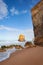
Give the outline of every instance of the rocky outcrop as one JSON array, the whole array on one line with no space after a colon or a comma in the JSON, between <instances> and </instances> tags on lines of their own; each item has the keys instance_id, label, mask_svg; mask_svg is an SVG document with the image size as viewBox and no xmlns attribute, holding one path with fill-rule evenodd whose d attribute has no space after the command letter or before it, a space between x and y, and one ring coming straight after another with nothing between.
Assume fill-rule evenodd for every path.
<instances>
[{"instance_id":1,"label":"rocky outcrop","mask_svg":"<svg viewBox=\"0 0 43 65\"><path fill-rule=\"evenodd\" d=\"M15 48L18 49L22 49L24 48L20 45L15 45Z\"/></svg>"},{"instance_id":2,"label":"rocky outcrop","mask_svg":"<svg viewBox=\"0 0 43 65\"><path fill-rule=\"evenodd\" d=\"M25 37L22 33L21 35L20 33L18 41L23 42L25 41Z\"/></svg>"},{"instance_id":3,"label":"rocky outcrop","mask_svg":"<svg viewBox=\"0 0 43 65\"><path fill-rule=\"evenodd\" d=\"M32 43L27 41L25 44L25 47L28 48L33 47Z\"/></svg>"},{"instance_id":4,"label":"rocky outcrop","mask_svg":"<svg viewBox=\"0 0 43 65\"><path fill-rule=\"evenodd\" d=\"M41 0L36 6L32 8L32 11L31 9L32 14L33 26L34 34L35 38L34 42L37 46L37 43L39 45L43 45L43 0Z\"/></svg>"}]
</instances>

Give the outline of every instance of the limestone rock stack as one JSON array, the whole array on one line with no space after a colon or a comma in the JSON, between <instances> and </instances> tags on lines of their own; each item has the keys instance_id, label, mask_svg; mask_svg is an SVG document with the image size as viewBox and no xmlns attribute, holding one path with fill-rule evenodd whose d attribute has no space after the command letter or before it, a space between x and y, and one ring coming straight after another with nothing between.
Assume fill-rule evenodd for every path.
<instances>
[{"instance_id":1,"label":"limestone rock stack","mask_svg":"<svg viewBox=\"0 0 43 65\"><path fill-rule=\"evenodd\" d=\"M35 41L35 44L42 45L43 45L43 0L41 0L36 6L32 8L31 13L32 11L32 17L33 23L33 27L35 39L34 43Z\"/></svg>"},{"instance_id":2,"label":"limestone rock stack","mask_svg":"<svg viewBox=\"0 0 43 65\"><path fill-rule=\"evenodd\" d=\"M18 41L23 42L25 41L25 37L22 33L21 35L20 33Z\"/></svg>"}]
</instances>

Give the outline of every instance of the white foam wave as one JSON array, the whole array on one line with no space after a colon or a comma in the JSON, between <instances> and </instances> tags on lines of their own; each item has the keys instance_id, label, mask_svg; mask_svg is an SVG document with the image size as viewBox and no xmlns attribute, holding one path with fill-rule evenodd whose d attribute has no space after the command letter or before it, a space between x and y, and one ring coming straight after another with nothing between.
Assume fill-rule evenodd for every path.
<instances>
[{"instance_id":1,"label":"white foam wave","mask_svg":"<svg viewBox=\"0 0 43 65\"><path fill-rule=\"evenodd\" d=\"M13 49L9 49L5 52L0 52L0 62L4 60L5 60L11 56L9 55L17 50L14 48Z\"/></svg>"}]
</instances>

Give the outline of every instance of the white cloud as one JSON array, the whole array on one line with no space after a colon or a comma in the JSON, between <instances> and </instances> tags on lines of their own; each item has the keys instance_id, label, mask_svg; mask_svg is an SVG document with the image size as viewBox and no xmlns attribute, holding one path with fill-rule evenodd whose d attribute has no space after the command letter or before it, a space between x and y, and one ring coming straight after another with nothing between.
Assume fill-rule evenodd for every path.
<instances>
[{"instance_id":1,"label":"white cloud","mask_svg":"<svg viewBox=\"0 0 43 65\"><path fill-rule=\"evenodd\" d=\"M18 29L13 28L2 25L0 25L0 30L4 30L11 31L18 31Z\"/></svg>"},{"instance_id":2,"label":"white cloud","mask_svg":"<svg viewBox=\"0 0 43 65\"><path fill-rule=\"evenodd\" d=\"M24 34L26 38L26 40L31 40L32 41L34 37L34 34L33 29L27 29L29 30L26 30L25 29Z\"/></svg>"},{"instance_id":3,"label":"white cloud","mask_svg":"<svg viewBox=\"0 0 43 65\"><path fill-rule=\"evenodd\" d=\"M24 10L20 11L16 9L14 8L16 7L12 7L10 10L12 16L13 15L24 14L28 12L28 10Z\"/></svg>"},{"instance_id":4,"label":"white cloud","mask_svg":"<svg viewBox=\"0 0 43 65\"><path fill-rule=\"evenodd\" d=\"M0 19L2 19L8 15L8 13L7 4L2 0L0 0Z\"/></svg>"},{"instance_id":5,"label":"white cloud","mask_svg":"<svg viewBox=\"0 0 43 65\"><path fill-rule=\"evenodd\" d=\"M18 40L18 38L20 34L24 34L25 35L25 38L27 41L29 40L29 41L32 40L34 38L34 32L33 32L33 29L27 29L27 30L20 30L21 29L11 28L11 27L7 27L3 25L0 25L0 31L3 30L5 31L6 30L5 34L4 35L2 34L2 36L1 36L1 33L0 34L1 37L4 37L5 39L10 39L10 40ZM5 36L5 37L4 36Z\"/></svg>"},{"instance_id":6,"label":"white cloud","mask_svg":"<svg viewBox=\"0 0 43 65\"><path fill-rule=\"evenodd\" d=\"M27 10L20 11L22 12L20 13L24 14L28 12Z\"/></svg>"},{"instance_id":7,"label":"white cloud","mask_svg":"<svg viewBox=\"0 0 43 65\"><path fill-rule=\"evenodd\" d=\"M11 15L17 14L16 15L20 14L18 13L20 12L13 7L10 9Z\"/></svg>"}]
</instances>

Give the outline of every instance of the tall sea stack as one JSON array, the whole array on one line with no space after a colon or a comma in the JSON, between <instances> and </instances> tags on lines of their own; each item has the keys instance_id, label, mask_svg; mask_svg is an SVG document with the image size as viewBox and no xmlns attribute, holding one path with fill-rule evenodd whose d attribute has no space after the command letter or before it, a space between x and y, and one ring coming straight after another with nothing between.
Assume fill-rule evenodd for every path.
<instances>
[{"instance_id":1,"label":"tall sea stack","mask_svg":"<svg viewBox=\"0 0 43 65\"><path fill-rule=\"evenodd\" d=\"M33 7L31 11L32 15L33 27L35 39L34 42L36 45L43 45L43 0L42 0L38 3L37 4L37 5Z\"/></svg>"}]
</instances>

